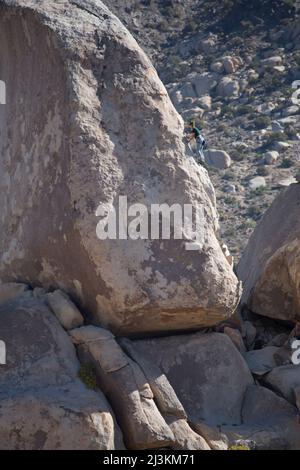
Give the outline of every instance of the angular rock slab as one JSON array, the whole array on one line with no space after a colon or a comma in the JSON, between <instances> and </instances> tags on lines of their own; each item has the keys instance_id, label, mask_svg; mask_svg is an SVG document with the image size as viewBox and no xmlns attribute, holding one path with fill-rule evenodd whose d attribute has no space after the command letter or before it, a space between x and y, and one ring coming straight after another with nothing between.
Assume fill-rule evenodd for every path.
<instances>
[{"instance_id":1,"label":"angular rock slab","mask_svg":"<svg viewBox=\"0 0 300 470\"><path fill-rule=\"evenodd\" d=\"M157 406L160 412L168 424L174 435L174 442L171 446L172 449L207 450L211 449L200 433L195 433L188 424L186 413L173 388L169 382L165 374L163 374L159 367L141 354L139 350L135 349L134 343L127 339L121 338L121 345L126 352L140 367L145 375L150 387Z\"/></svg>"},{"instance_id":2,"label":"angular rock slab","mask_svg":"<svg viewBox=\"0 0 300 470\"><path fill-rule=\"evenodd\" d=\"M247 304L250 309L256 313L271 318L295 322L300 320L300 295L299 291L300 273L300 184L294 184L285 190L277 197L256 228L238 265L237 270L238 276L242 280L244 288L242 299L242 303Z\"/></svg>"},{"instance_id":3,"label":"angular rock slab","mask_svg":"<svg viewBox=\"0 0 300 470\"><path fill-rule=\"evenodd\" d=\"M71 383L69 389L65 386L60 389L56 388L52 390L42 390L36 393L30 392L5 398L0 400L0 450L105 450L124 449L121 434L112 415L108 404L103 395L87 390L83 384Z\"/></svg>"},{"instance_id":4,"label":"angular rock slab","mask_svg":"<svg viewBox=\"0 0 300 470\"><path fill-rule=\"evenodd\" d=\"M256 375L263 375L269 372L278 365L276 361L276 354L281 349L274 346L269 346L258 350L248 351L245 355L245 359L252 373Z\"/></svg>"},{"instance_id":5,"label":"angular rock slab","mask_svg":"<svg viewBox=\"0 0 300 470\"><path fill-rule=\"evenodd\" d=\"M232 342L226 335L218 333L198 334L184 335L148 340L140 340L134 341L135 348L161 369L174 389L187 414L191 424L204 421L210 425L231 424L241 424L241 409L244 395L248 385L253 384L253 379L246 363Z\"/></svg>"},{"instance_id":6,"label":"angular rock slab","mask_svg":"<svg viewBox=\"0 0 300 470\"><path fill-rule=\"evenodd\" d=\"M300 386L300 365L295 365L286 365L274 368L271 372L264 377L264 381L268 387L270 387L280 394L293 404L296 400L295 392Z\"/></svg>"},{"instance_id":7,"label":"angular rock slab","mask_svg":"<svg viewBox=\"0 0 300 470\"><path fill-rule=\"evenodd\" d=\"M83 363L91 363L95 370L101 388L109 399L123 431L126 447L130 449L149 449L170 446L174 441L173 433L156 406L153 394L145 376L140 367L125 354L115 340L113 335L107 330L91 326L76 329L69 331L73 341L78 347L78 353Z\"/></svg>"},{"instance_id":8,"label":"angular rock slab","mask_svg":"<svg viewBox=\"0 0 300 470\"><path fill-rule=\"evenodd\" d=\"M0 449L43 449L102 450L123 449L121 433L114 419L111 409L102 392L89 390L77 377L80 365L76 357L75 350L68 336L64 331L53 314L40 300L19 297L15 300L0 306L0 339L6 343L7 353L7 365L0 365Z\"/></svg>"},{"instance_id":9,"label":"angular rock slab","mask_svg":"<svg viewBox=\"0 0 300 470\"><path fill-rule=\"evenodd\" d=\"M259 386L253 385L248 387L245 397L242 410L242 418L243 424L237 427L227 426L222 426L221 430L226 436L230 446L237 444L242 441L251 448L257 450L284 450L288 449L297 450L300 446L300 416L295 407L269 389Z\"/></svg>"},{"instance_id":10,"label":"angular rock slab","mask_svg":"<svg viewBox=\"0 0 300 470\"><path fill-rule=\"evenodd\" d=\"M46 294L47 303L61 324L65 328L63 329L69 330L83 325L84 320L80 312L73 302L71 301L65 293L59 290L57 290L52 293Z\"/></svg>"},{"instance_id":11,"label":"angular rock slab","mask_svg":"<svg viewBox=\"0 0 300 470\"><path fill-rule=\"evenodd\" d=\"M117 18L98 0L49 1L17 0L2 0L0 8L0 68L7 86L7 104L0 109L0 207L0 279L4 281L19 280L48 288L58 287L68 293L95 321L116 331L128 334L139 332L186 329L215 324L230 316L238 301L240 291L237 279L225 259L215 234L218 225L213 187L205 170L188 164L183 143L183 123L149 60ZM95 230L101 220L100 204L118 209L119 195L128 196L128 204L142 203L150 210L151 203L201 204L204 208L204 218L201 228L205 244L199 251L187 252L183 240L99 240Z\"/></svg>"}]
</instances>

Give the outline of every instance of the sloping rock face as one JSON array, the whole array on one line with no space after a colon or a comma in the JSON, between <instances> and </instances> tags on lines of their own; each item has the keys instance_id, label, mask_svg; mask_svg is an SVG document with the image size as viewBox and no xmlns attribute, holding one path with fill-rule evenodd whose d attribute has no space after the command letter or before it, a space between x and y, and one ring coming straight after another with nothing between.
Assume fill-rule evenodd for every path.
<instances>
[{"instance_id":1,"label":"sloping rock face","mask_svg":"<svg viewBox=\"0 0 300 470\"><path fill-rule=\"evenodd\" d=\"M7 351L7 364L0 367L0 449L5 450L13 449L28 450L54 449L67 450L102 450L123 449L122 436L113 416L110 406L101 391L88 390L77 377L80 365L76 357L74 346L54 316L42 301L21 296L0 306L0 339L5 342Z\"/></svg>"},{"instance_id":2,"label":"sloping rock face","mask_svg":"<svg viewBox=\"0 0 300 470\"><path fill-rule=\"evenodd\" d=\"M61 1L3 0L0 7L0 58L1 78L7 84L7 104L0 109L1 142L0 179L1 230L0 251L0 278L3 282L20 280L34 286L57 287L69 293L75 301L95 322L111 328L114 332L131 333L194 328L217 323L231 315L239 297L238 282L223 254L215 235L218 227L214 192L206 171L187 161L182 141L183 125L153 67L129 33L100 1L92 0ZM96 230L100 217L95 215L100 203L118 207L118 195L128 195L128 203L160 203L201 204L205 210L201 229L205 245L197 252L187 251L183 240L98 240Z\"/></svg>"},{"instance_id":3,"label":"sloping rock face","mask_svg":"<svg viewBox=\"0 0 300 470\"><path fill-rule=\"evenodd\" d=\"M256 385L252 385L248 387L244 400L242 411L242 418L243 424L237 427L229 426L221 426L222 433L226 435L229 445L235 445L242 442L249 446L249 448L257 450L295 450L299 449L300 443L300 417L295 407L290 404L270 390Z\"/></svg>"},{"instance_id":4,"label":"sloping rock face","mask_svg":"<svg viewBox=\"0 0 300 470\"><path fill-rule=\"evenodd\" d=\"M204 439L190 428L186 420L186 414L173 389L164 375L153 365L146 362L140 354L136 355L133 344L127 339L122 339L123 350L109 331L98 327L86 326L69 331L82 363L93 365L99 384L109 400L117 417L124 435L124 441L128 449L153 449L161 448L205 450L210 449Z\"/></svg>"},{"instance_id":5,"label":"sloping rock face","mask_svg":"<svg viewBox=\"0 0 300 470\"><path fill-rule=\"evenodd\" d=\"M253 312L276 319L286 320L294 322L300 321L300 295L299 291L300 269L300 184L293 184L279 195L265 215L252 236L237 269L238 275L243 282L244 288L242 302L248 305Z\"/></svg>"},{"instance_id":6,"label":"sloping rock face","mask_svg":"<svg viewBox=\"0 0 300 470\"><path fill-rule=\"evenodd\" d=\"M210 425L230 424L235 425L241 424L241 412L244 395L248 386L253 383L253 379L246 363L243 358L227 335L216 333L204 334L199 333L190 335L182 335L150 340L139 340L134 342L134 346L137 352L147 358L149 362L153 362L167 377L187 413L189 421L194 425L200 422L204 421Z\"/></svg>"}]
</instances>

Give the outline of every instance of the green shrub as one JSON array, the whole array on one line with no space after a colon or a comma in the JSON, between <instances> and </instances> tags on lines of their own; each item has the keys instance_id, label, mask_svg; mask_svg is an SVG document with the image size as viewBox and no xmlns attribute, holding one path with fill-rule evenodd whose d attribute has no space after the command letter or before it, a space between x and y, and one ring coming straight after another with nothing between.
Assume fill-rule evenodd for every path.
<instances>
[{"instance_id":1,"label":"green shrub","mask_svg":"<svg viewBox=\"0 0 300 470\"><path fill-rule=\"evenodd\" d=\"M264 166L259 166L257 170L257 175L262 176L266 176L270 174L270 169L268 167Z\"/></svg>"},{"instance_id":2,"label":"green shrub","mask_svg":"<svg viewBox=\"0 0 300 470\"><path fill-rule=\"evenodd\" d=\"M253 106L249 105L240 105L236 110L236 115L243 115L251 113L255 112Z\"/></svg>"},{"instance_id":3,"label":"green shrub","mask_svg":"<svg viewBox=\"0 0 300 470\"><path fill-rule=\"evenodd\" d=\"M255 196L259 196L263 194L267 191L267 187L263 186L262 186L258 188L253 191L253 192Z\"/></svg>"},{"instance_id":4,"label":"green shrub","mask_svg":"<svg viewBox=\"0 0 300 470\"><path fill-rule=\"evenodd\" d=\"M297 131L291 124L287 124L286 126L285 124L284 132L288 138L289 139L291 139L297 135Z\"/></svg>"},{"instance_id":5,"label":"green shrub","mask_svg":"<svg viewBox=\"0 0 300 470\"><path fill-rule=\"evenodd\" d=\"M233 161L239 162L243 160L245 156L245 154L243 152L236 148L236 149L231 150L230 155Z\"/></svg>"},{"instance_id":6,"label":"green shrub","mask_svg":"<svg viewBox=\"0 0 300 470\"><path fill-rule=\"evenodd\" d=\"M228 448L229 451L249 451L251 450L247 445L243 444L236 444L238 445L233 445Z\"/></svg>"},{"instance_id":7,"label":"green shrub","mask_svg":"<svg viewBox=\"0 0 300 470\"><path fill-rule=\"evenodd\" d=\"M78 373L78 375L79 379L85 384L88 389L92 389L93 390L97 388L97 382L96 375L94 367L91 363L87 363L82 365L81 366Z\"/></svg>"},{"instance_id":8,"label":"green shrub","mask_svg":"<svg viewBox=\"0 0 300 470\"><path fill-rule=\"evenodd\" d=\"M221 113L222 116L226 116L230 118L230 117L234 117L235 113L235 108L233 106L225 104L225 105L222 106Z\"/></svg>"},{"instance_id":9,"label":"green shrub","mask_svg":"<svg viewBox=\"0 0 300 470\"><path fill-rule=\"evenodd\" d=\"M268 134L267 134L266 138L267 136L266 146L271 146L274 142L279 141L287 141L288 139L288 137L285 132L272 132Z\"/></svg>"},{"instance_id":10,"label":"green shrub","mask_svg":"<svg viewBox=\"0 0 300 470\"><path fill-rule=\"evenodd\" d=\"M177 66L180 65L181 61L181 59L178 55L174 55L169 57L169 63L173 65L173 66Z\"/></svg>"},{"instance_id":11,"label":"green shrub","mask_svg":"<svg viewBox=\"0 0 300 470\"><path fill-rule=\"evenodd\" d=\"M226 196L224 199L224 203L227 204L232 205L236 203L236 199L232 196Z\"/></svg>"},{"instance_id":12,"label":"green shrub","mask_svg":"<svg viewBox=\"0 0 300 470\"><path fill-rule=\"evenodd\" d=\"M282 79L281 75L276 75L274 69L273 71L264 75L262 82L264 86L266 92L269 93L277 90L281 88L282 84Z\"/></svg>"},{"instance_id":13,"label":"green shrub","mask_svg":"<svg viewBox=\"0 0 300 470\"><path fill-rule=\"evenodd\" d=\"M228 129L228 126L224 123L220 123L219 125L218 123L217 130L219 132L223 132Z\"/></svg>"},{"instance_id":14,"label":"green shrub","mask_svg":"<svg viewBox=\"0 0 300 470\"><path fill-rule=\"evenodd\" d=\"M281 164L280 167L281 168L287 169L293 166L294 164L293 160L290 158L287 157L283 159Z\"/></svg>"},{"instance_id":15,"label":"green shrub","mask_svg":"<svg viewBox=\"0 0 300 470\"><path fill-rule=\"evenodd\" d=\"M259 79L260 78L252 75L248 78L248 80L249 84L253 84L257 82Z\"/></svg>"},{"instance_id":16,"label":"green shrub","mask_svg":"<svg viewBox=\"0 0 300 470\"><path fill-rule=\"evenodd\" d=\"M223 176L223 179L229 181L234 180L235 178L235 174L232 170L228 170Z\"/></svg>"},{"instance_id":17,"label":"green shrub","mask_svg":"<svg viewBox=\"0 0 300 470\"><path fill-rule=\"evenodd\" d=\"M239 225L238 229L241 230L254 229L256 226L256 221L253 219L248 219L243 222L243 223Z\"/></svg>"},{"instance_id":18,"label":"green shrub","mask_svg":"<svg viewBox=\"0 0 300 470\"><path fill-rule=\"evenodd\" d=\"M270 117L262 115L260 116L259 116L255 119L254 123L256 127L256 128L260 129L264 129L270 125L271 124L271 120Z\"/></svg>"},{"instance_id":19,"label":"green shrub","mask_svg":"<svg viewBox=\"0 0 300 470\"><path fill-rule=\"evenodd\" d=\"M261 215L261 211L260 208L254 205L253 205L249 207L247 211L247 215L254 220L258 220L259 219Z\"/></svg>"},{"instance_id":20,"label":"green shrub","mask_svg":"<svg viewBox=\"0 0 300 470\"><path fill-rule=\"evenodd\" d=\"M241 22L241 26L242 26L244 31L250 31L254 29L254 26L252 22L251 21L243 20Z\"/></svg>"}]
</instances>

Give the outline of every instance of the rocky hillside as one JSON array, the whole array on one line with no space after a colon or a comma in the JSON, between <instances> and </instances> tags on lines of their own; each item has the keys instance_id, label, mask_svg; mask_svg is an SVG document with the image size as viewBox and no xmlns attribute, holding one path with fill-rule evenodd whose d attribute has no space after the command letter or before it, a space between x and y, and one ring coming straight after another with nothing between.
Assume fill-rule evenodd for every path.
<instances>
[{"instance_id":1,"label":"rocky hillside","mask_svg":"<svg viewBox=\"0 0 300 470\"><path fill-rule=\"evenodd\" d=\"M240 256L257 222L283 187L291 183L300 168L299 152L300 148L300 118L298 100L292 98L294 81L300 78L300 23L297 14L299 3L293 0L233 1L196 0L192 1L171 0L167 1L153 0L107 0L107 4L119 15L132 33L150 55L177 109L186 122L194 117L198 124L203 126L208 148L225 151L230 156L217 154L217 168L208 168L215 187L221 224L221 235L236 258Z\"/></svg>"},{"instance_id":2,"label":"rocky hillside","mask_svg":"<svg viewBox=\"0 0 300 470\"><path fill-rule=\"evenodd\" d=\"M207 170L188 157L184 140L184 126L150 60L118 18L100 0L0 0L0 70L8 92L0 112L0 449L166 450L300 449L300 341L299 319L300 227L299 223L300 183L291 183L272 204L251 237L235 273L231 257L220 241L215 192ZM184 80L173 76L167 87L180 112L189 116L194 112L219 127L223 110L248 105L239 101L253 96L242 91L242 80L249 80L249 74L279 73L288 78L292 72L278 47L263 55L255 71L239 52L226 57L217 31L199 39L201 48L208 47L215 53L205 72L201 68L187 74ZM153 217L143 208L163 203L204 207L196 226L200 241L184 226L183 237L171 236L146 236L141 227ZM210 146L207 159L216 166L232 166L209 172L216 182L230 171L245 172L244 159L252 169L250 152L238 137L228 153ZM261 150L262 163L252 168L274 168L282 178L286 131L280 131L287 107L280 108L272 91L275 111L268 123L280 133L273 151ZM265 198L269 191L245 174L230 196L234 198L242 197ZM269 129L256 130L247 107L245 135L254 136L263 148ZM124 224L124 193L130 204L141 203L132 224ZM271 16L270 27L277 24L286 4ZM235 112L223 122L232 123L231 130L238 133ZM279 38L296 32L281 25ZM131 18L131 2L119 9ZM269 184L272 176L260 175ZM156 224L162 229L163 215ZM216 6L215 21L221 12ZM263 110L258 117L267 120Z\"/></svg>"}]
</instances>

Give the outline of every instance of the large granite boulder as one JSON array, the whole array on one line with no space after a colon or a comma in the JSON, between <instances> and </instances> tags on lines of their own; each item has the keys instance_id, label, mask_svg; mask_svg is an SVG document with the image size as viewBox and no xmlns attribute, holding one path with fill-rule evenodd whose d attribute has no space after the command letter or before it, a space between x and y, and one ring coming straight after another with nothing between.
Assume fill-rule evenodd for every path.
<instances>
[{"instance_id":1,"label":"large granite boulder","mask_svg":"<svg viewBox=\"0 0 300 470\"><path fill-rule=\"evenodd\" d=\"M96 322L122 333L185 329L215 324L230 316L239 299L238 282L219 245L215 233L218 228L214 191L207 172L187 160L183 140L183 123L172 104L150 61L118 19L98 0L49 1L17 0L2 0L0 7L0 69L7 86L7 104L0 107L0 203L1 207L0 228L0 278L3 282L21 280L35 286L62 288ZM148 209L151 203L190 204L202 206L204 215L201 225L202 246L195 251L186 251L185 240L99 240L95 229L104 216L100 209L118 207L119 195L128 196L128 204L143 203Z\"/></svg>"},{"instance_id":2,"label":"large granite boulder","mask_svg":"<svg viewBox=\"0 0 300 470\"><path fill-rule=\"evenodd\" d=\"M221 426L220 431L225 435L230 446L243 443L256 450L295 450L299 449L300 443L300 416L295 407L269 389L256 385L252 385L247 388L242 409L242 425L237 427L229 426Z\"/></svg>"},{"instance_id":3,"label":"large granite boulder","mask_svg":"<svg viewBox=\"0 0 300 470\"><path fill-rule=\"evenodd\" d=\"M63 450L104 450L123 449L122 437L113 415L109 404L100 390L89 390L78 377L80 367L72 342L55 317L42 301L23 296L0 305L0 339L6 343L7 360L5 365L0 365L0 449L5 450L17 449L24 450L58 449Z\"/></svg>"},{"instance_id":4,"label":"large granite boulder","mask_svg":"<svg viewBox=\"0 0 300 470\"><path fill-rule=\"evenodd\" d=\"M244 288L242 300L242 304L246 304L254 312L271 318L296 322L300 320L300 294L299 290L300 274L300 184L293 184L279 195L266 213L254 232L238 265L237 272L243 283Z\"/></svg>"},{"instance_id":5,"label":"large granite boulder","mask_svg":"<svg viewBox=\"0 0 300 470\"><path fill-rule=\"evenodd\" d=\"M172 387L164 376L150 362L150 367L138 351L137 355L132 344L127 338L122 340L125 351L120 347L112 333L107 330L89 325L71 330L70 334L73 341L76 345L81 362L87 364L93 364L101 388L109 399L122 430L126 447L130 449L147 449L165 447L176 449L210 450L209 446L201 436L193 432L186 421L186 414Z\"/></svg>"},{"instance_id":6,"label":"large granite boulder","mask_svg":"<svg viewBox=\"0 0 300 470\"><path fill-rule=\"evenodd\" d=\"M194 426L203 421L211 425L231 424L236 425L241 424L241 412L244 395L248 386L253 383L253 379L246 363L243 358L227 335L219 333L210 333L206 334L196 333L197 334L173 336L163 338L134 341L134 346L136 351L160 368L174 389L188 416L188 420Z\"/></svg>"}]
</instances>

